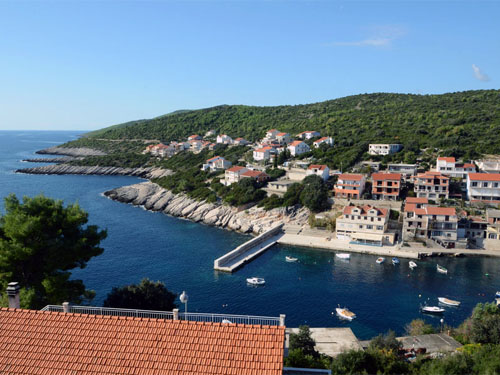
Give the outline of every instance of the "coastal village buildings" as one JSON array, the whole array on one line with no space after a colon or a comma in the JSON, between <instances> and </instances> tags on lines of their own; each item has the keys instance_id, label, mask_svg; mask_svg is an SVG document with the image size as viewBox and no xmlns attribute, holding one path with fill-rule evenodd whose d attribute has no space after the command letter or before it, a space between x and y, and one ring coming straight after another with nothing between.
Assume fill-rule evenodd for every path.
<instances>
[{"instance_id":1,"label":"coastal village buildings","mask_svg":"<svg viewBox=\"0 0 500 375\"><path fill-rule=\"evenodd\" d=\"M241 174L247 171L248 169L244 167L240 166L233 166L225 171L225 179L220 182L227 186L231 185L231 184L239 182L241 178Z\"/></svg>"},{"instance_id":2,"label":"coastal village buildings","mask_svg":"<svg viewBox=\"0 0 500 375\"><path fill-rule=\"evenodd\" d=\"M378 172L380 169L381 164L380 162L368 161L362 161L360 164L361 168L368 168L369 171Z\"/></svg>"},{"instance_id":3,"label":"coastal village buildings","mask_svg":"<svg viewBox=\"0 0 500 375\"><path fill-rule=\"evenodd\" d=\"M378 200L396 200L400 197L402 175L398 173L375 173L371 175L372 181L372 198Z\"/></svg>"},{"instance_id":4,"label":"coastal village buildings","mask_svg":"<svg viewBox=\"0 0 500 375\"><path fill-rule=\"evenodd\" d=\"M498 157L492 157L473 161L478 167L479 171L483 172L484 173L500 173L500 156L496 156Z\"/></svg>"},{"instance_id":5,"label":"coastal village buildings","mask_svg":"<svg viewBox=\"0 0 500 375\"><path fill-rule=\"evenodd\" d=\"M188 137L188 141L198 140L202 140L202 137L196 134L192 135Z\"/></svg>"},{"instance_id":6,"label":"coastal village buildings","mask_svg":"<svg viewBox=\"0 0 500 375\"><path fill-rule=\"evenodd\" d=\"M356 206L350 205L344 207L342 216L338 217L336 221L336 238L340 240L348 240L353 243L375 245L379 246L386 245L394 245L395 233L388 232L389 214L389 210L384 208L379 208L368 205L364 206Z\"/></svg>"},{"instance_id":7,"label":"coastal village buildings","mask_svg":"<svg viewBox=\"0 0 500 375\"><path fill-rule=\"evenodd\" d=\"M500 174L484 173L469 173L467 176L467 197L472 202L479 202L496 204L500 203Z\"/></svg>"},{"instance_id":8,"label":"coastal village buildings","mask_svg":"<svg viewBox=\"0 0 500 375\"><path fill-rule=\"evenodd\" d=\"M281 132L276 134L275 140L281 145L287 144L291 142L291 137L289 133L288 133Z\"/></svg>"},{"instance_id":9,"label":"coastal village buildings","mask_svg":"<svg viewBox=\"0 0 500 375\"><path fill-rule=\"evenodd\" d=\"M219 134L216 139L216 143L223 144L232 144L233 142L232 138L229 136L225 134Z\"/></svg>"},{"instance_id":10,"label":"coastal village buildings","mask_svg":"<svg viewBox=\"0 0 500 375\"><path fill-rule=\"evenodd\" d=\"M409 179L417 174L417 170L418 168L417 164L392 163L388 163L390 164L387 164L387 171L391 173L400 173L405 180Z\"/></svg>"},{"instance_id":11,"label":"coastal village buildings","mask_svg":"<svg viewBox=\"0 0 500 375\"><path fill-rule=\"evenodd\" d=\"M466 179L467 175L476 171L475 165L470 163L457 163L455 157L438 157L436 164L436 171L448 176L456 178Z\"/></svg>"},{"instance_id":12,"label":"coastal village buildings","mask_svg":"<svg viewBox=\"0 0 500 375\"><path fill-rule=\"evenodd\" d=\"M500 210L494 209L488 209L486 213L487 221L487 225L485 245L486 249L496 249L496 250L500 249Z\"/></svg>"},{"instance_id":13,"label":"coastal village buildings","mask_svg":"<svg viewBox=\"0 0 500 375\"><path fill-rule=\"evenodd\" d=\"M400 144L369 144L369 148L368 153L371 155L387 155L391 154L396 153L402 149L402 145Z\"/></svg>"},{"instance_id":14,"label":"coastal village buildings","mask_svg":"<svg viewBox=\"0 0 500 375\"><path fill-rule=\"evenodd\" d=\"M268 180L269 180L270 176L264 172L259 171L255 170L247 170L240 174L240 180L243 178L250 178L255 180L258 182L264 182Z\"/></svg>"},{"instance_id":15,"label":"coastal village buildings","mask_svg":"<svg viewBox=\"0 0 500 375\"><path fill-rule=\"evenodd\" d=\"M486 237L487 226L488 224L487 219L480 216L470 216L459 219L458 226L458 239L466 239L469 245L475 247L480 247L480 248L484 246L484 240Z\"/></svg>"},{"instance_id":16,"label":"coastal village buildings","mask_svg":"<svg viewBox=\"0 0 500 375\"><path fill-rule=\"evenodd\" d=\"M247 145L251 142L249 142L243 138L239 137L237 138L233 141L234 146L235 145Z\"/></svg>"},{"instance_id":17,"label":"coastal village buildings","mask_svg":"<svg viewBox=\"0 0 500 375\"><path fill-rule=\"evenodd\" d=\"M302 139L303 140L305 140L314 138L320 136L320 132L314 131L305 131L300 133L295 137Z\"/></svg>"},{"instance_id":18,"label":"coastal village buildings","mask_svg":"<svg viewBox=\"0 0 500 375\"><path fill-rule=\"evenodd\" d=\"M329 170L328 166L324 165L317 165L311 164L313 165L309 165L306 171L306 176L314 174L319 176L320 177L325 181L329 179Z\"/></svg>"},{"instance_id":19,"label":"coastal village buildings","mask_svg":"<svg viewBox=\"0 0 500 375\"><path fill-rule=\"evenodd\" d=\"M272 147L266 146L254 150L253 153L253 159L257 161L265 161L270 159L272 150Z\"/></svg>"},{"instance_id":20,"label":"coastal village buildings","mask_svg":"<svg viewBox=\"0 0 500 375\"><path fill-rule=\"evenodd\" d=\"M310 149L308 145L304 142L299 140L295 141L294 141L288 145L288 149L293 157L310 151Z\"/></svg>"},{"instance_id":21,"label":"coastal village buildings","mask_svg":"<svg viewBox=\"0 0 500 375\"><path fill-rule=\"evenodd\" d=\"M360 199L361 196L364 190L366 180L363 174L345 174L340 174L334 188L335 197L341 198L354 199Z\"/></svg>"},{"instance_id":22,"label":"coastal village buildings","mask_svg":"<svg viewBox=\"0 0 500 375\"><path fill-rule=\"evenodd\" d=\"M436 201L450 198L449 197L449 177L444 176L439 172L426 172L419 174L413 178L414 184L414 191L417 197L422 198L427 198Z\"/></svg>"},{"instance_id":23,"label":"coastal village buildings","mask_svg":"<svg viewBox=\"0 0 500 375\"><path fill-rule=\"evenodd\" d=\"M215 156L215 157L208 159L204 165L203 163L202 170L209 170L213 172L220 170L224 170L230 168L232 164L231 162L220 156Z\"/></svg>"},{"instance_id":24,"label":"coastal village buildings","mask_svg":"<svg viewBox=\"0 0 500 375\"><path fill-rule=\"evenodd\" d=\"M331 147L332 146L334 145L334 139L331 137L323 137L313 142L313 146L316 148L320 147L323 144L325 144Z\"/></svg>"},{"instance_id":25,"label":"coastal village buildings","mask_svg":"<svg viewBox=\"0 0 500 375\"><path fill-rule=\"evenodd\" d=\"M268 131L267 130L265 138L262 139L262 144L266 144L273 143L277 140L276 139L277 134L282 133L276 129L272 129Z\"/></svg>"}]
</instances>

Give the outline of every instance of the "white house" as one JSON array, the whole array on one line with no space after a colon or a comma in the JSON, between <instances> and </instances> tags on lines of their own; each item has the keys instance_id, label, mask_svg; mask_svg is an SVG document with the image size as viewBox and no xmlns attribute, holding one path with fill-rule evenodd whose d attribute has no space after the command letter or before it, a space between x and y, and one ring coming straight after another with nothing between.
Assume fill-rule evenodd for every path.
<instances>
[{"instance_id":1,"label":"white house","mask_svg":"<svg viewBox=\"0 0 500 375\"><path fill-rule=\"evenodd\" d=\"M298 134L297 133L297 138L299 138L303 140L306 139L310 139L321 136L320 135L320 132L314 131L305 131Z\"/></svg>"},{"instance_id":2,"label":"white house","mask_svg":"<svg viewBox=\"0 0 500 375\"><path fill-rule=\"evenodd\" d=\"M334 139L331 137L323 137L313 142L314 147L317 148L321 146L322 144L326 144L331 147L332 146L334 145Z\"/></svg>"},{"instance_id":3,"label":"white house","mask_svg":"<svg viewBox=\"0 0 500 375\"><path fill-rule=\"evenodd\" d=\"M305 142L297 140L298 141L294 141L288 145L288 150L289 148L291 156L296 156L310 151L309 147Z\"/></svg>"},{"instance_id":4,"label":"white house","mask_svg":"<svg viewBox=\"0 0 500 375\"><path fill-rule=\"evenodd\" d=\"M272 148L270 147L263 147L253 151L253 156L254 160L259 161L265 160L269 160Z\"/></svg>"},{"instance_id":5,"label":"white house","mask_svg":"<svg viewBox=\"0 0 500 375\"><path fill-rule=\"evenodd\" d=\"M233 144L238 145L247 145L251 142L249 142L243 138L240 137L236 138L233 142Z\"/></svg>"},{"instance_id":6,"label":"white house","mask_svg":"<svg viewBox=\"0 0 500 375\"><path fill-rule=\"evenodd\" d=\"M202 170L209 170L213 171L222 170L228 169L233 164L229 161L227 161L224 157L218 156L213 157L213 158L206 160L206 163L202 165Z\"/></svg>"},{"instance_id":7,"label":"white house","mask_svg":"<svg viewBox=\"0 0 500 375\"><path fill-rule=\"evenodd\" d=\"M279 132L281 133L276 134L276 138L277 142L281 145L290 143L291 141L291 137L289 133Z\"/></svg>"},{"instance_id":8,"label":"white house","mask_svg":"<svg viewBox=\"0 0 500 375\"><path fill-rule=\"evenodd\" d=\"M232 138L225 134L220 134L219 136L218 134L216 141L217 143L226 144L232 144L233 142Z\"/></svg>"},{"instance_id":9,"label":"white house","mask_svg":"<svg viewBox=\"0 0 500 375\"><path fill-rule=\"evenodd\" d=\"M199 140L192 140L188 141L189 145L190 145L189 150L193 152L198 152L202 150L203 146L203 142Z\"/></svg>"},{"instance_id":10,"label":"white house","mask_svg":"<svg viewBox=\"0 0 500 375\"><path fill-rule=\"evenodd\" d=\"M395 153L401 150L403 145L399 144L369 144L369 148L368 153L372 155L387 155Z\"/></svg>"},{"instance_id":11,"label":"white house","mask_svg":"<svg viewBox=\"0 0 500 375\"><path fill-rule=\"evenodd\" d=\"M438 157L436 164L436 170L447 176L465 179L468 173L472 173L476 171L475 165L471 163L457 163L454 157Z\"/></svg>"},{"instance_id":12,"label":"white house","mask_svg":"<svg viewBox=\"0 0 500 375\"><path fill-rule=\"evenodd\" d=\"M467 178L467 197L472 202L479 202L492 203L496 204L500 203L500 174L482 173L468 173Z\"/></svg>"},{"instance_id":13,"label":"white house","mask_svg":"<svg viewBox=\"0 0 500 375\"><path fill-rule=\"evenodd\" d=\"M210 130L205 133L205 137L210 137L216 135L216 131L212 129L213 130Z\"/></svg>"},{"instance_id":14,"label":"white house","mask_svg":"<svg viewBox=\"0 0 500 375\"><path fill-rule=\"evenodd\" d=\"M220 182L227 186L228 186L234 183L236 183L240 181L241 177L242 174L248 171L248 169L244 167L238 166L234 166L225 170L225 179Z\"/></svg>"},{"instance_id":15,"label":"white house","mask_svg":"<svg viewBox=\"0 0 500 375\"><path fill-rule=\"evenodd\" d=\"M327 165L309 165L307 170L306 172L306 176L309 175L315 174L322 178L325 181L329 179L329 171L330 171Z\"/></svg>"}]
</instances>

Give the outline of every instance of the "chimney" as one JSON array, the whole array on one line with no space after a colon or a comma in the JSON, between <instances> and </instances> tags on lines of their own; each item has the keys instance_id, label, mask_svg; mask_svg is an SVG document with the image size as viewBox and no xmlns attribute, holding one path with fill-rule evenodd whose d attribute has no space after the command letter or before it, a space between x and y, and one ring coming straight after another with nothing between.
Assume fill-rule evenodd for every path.
<instances>
[{"instance_id":1,"label":"chimney","mask_svg":"<svg viewBox=\"0 0 500 375\"><path fill-rule=\"evenodd\" d=\"M18 282L10 282L6 290L7 292L9 304L9 308L20 308L20 303L19 292L20 288Z\"/></svg>"},{"instance_id":2,"label":"chimney","mask_svg":"<svg viewBox=\"0 0 500 375\"><path fill-rule=\"evenodd\" d=\"M285 326L285 321L286 315L284 314L280 314L279 321L280 325L279 323L280 326Z\"/></svg>"},{"instance_id":3,"label":"chimney","mask_svg":"<svg viewBox=\"0 0 500 375\"><path fill-rule=\"evenodd\" d=\"M62 305L64 314L65 313L69 313L70 311L70 309L69 302L63 302Z\"/></svg>"}]
</instances>

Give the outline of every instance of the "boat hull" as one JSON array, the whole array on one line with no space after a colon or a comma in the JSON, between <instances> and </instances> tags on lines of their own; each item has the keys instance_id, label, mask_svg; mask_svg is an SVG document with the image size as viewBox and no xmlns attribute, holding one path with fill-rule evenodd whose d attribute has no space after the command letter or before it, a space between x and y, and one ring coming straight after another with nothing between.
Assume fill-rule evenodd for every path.
<instances>
[{"instance_id":1,"label":"boat hull","mask_svg":"<svg viewBox=\"0 0 500 375\"><path fill-rule=\"evenodd\" d=\"M336 312L339 317L343 319L351 321L355 318L356 318L356 315L351 312L347 310L349 312L347 313L346 314L346 309L340 308L336 308Z\"/></svg>"},{"instance_id":2,"label":"boat hull","mask_svg":"<svg viewBox=\"0 0 500 375\"><path fill-rule=\"evenodd\" d=\"M460 305L461 303L461 302L453 300L448 299L443 297L438 297L438 301L442 304L449 306L454 306L456 307Z\"/></svg>"}]
</instances>

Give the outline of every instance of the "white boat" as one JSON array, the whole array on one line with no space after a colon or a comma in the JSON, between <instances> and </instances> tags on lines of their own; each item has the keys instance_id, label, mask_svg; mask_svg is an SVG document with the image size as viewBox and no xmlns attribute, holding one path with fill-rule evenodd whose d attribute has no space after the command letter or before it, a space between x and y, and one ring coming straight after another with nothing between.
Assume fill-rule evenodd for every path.
<instances>
[{"instance_id":1,"label":"white boat","mask_svg":"<svg viewBox=\"0 0 500 375\"><path fill-rule=\"evenodd\" d=\"M453 300L443 297L438 297L438 301L443 304L445 305L452 306L458 306L462 303L459 301Z\"/></svg>"},{"instance_id":2,"label":"white boat","mask_svg":"<svg viewBox=\"0 0 500 375\"><path fill-rule=\"evenodd\" d=\"M446 268L439 265L437 265L437 272L445 274L449 273L448 272L448 270Z\"/></svg>"},{"instance_id":3,"label":"white boat","mask_svg":"<svg viewBox=\"0 0 500 375\"><path fill-rule=\"evenodd\" d=\"M409 263L409 267L412 269L417 267L417 264L415 262L411 261Z\"/></svg>"},{"instance_id":4,"label":"white boat","mask_svg":"<svg viewBox=\"0 0 500 375\"><path fill-rule=\"evenodd\" d=\"M251 278L247 278L246 280L248 284L255 285L259 285L257 286L263 285L265 284L265 280L263 278L253 277Z\"/></svg>"},{"instance_id":5,"label":"white boat","mask_svg":"<svg viewBox=\"0 0 500 375\"><path fill-rule=\"evenodd\" d=\"M344 307L345 308L340 308L340 304L339 306L336 310L337 315L341 318L351 321L355 318L356 318L356 314L355 314L348 309Z\"/></svg>"},{"instance_id":6,"label":"white boat","mask_svg":"<svg viewBox=\"0 0 500 375\"><path fill-rule=\"evenodd\" d=\"M297 262L298 260L298 258L289 256L286 256L285 258L287 262Z\"/></svg>"},{"instance_id":7,"label":"white boat","mask_svg":"<svg viewBox=\"0 0 500 375\"><path fill-rule=\"evenodd\" d=\"M497 291L496 294L496 298L500 298L500 291Z\"/></svg>"},{"instance_id":8,"label":"white boat","mask_svg":"<svg viewBox=\"0 0 500 375\"><path fill-rule=\"evenodd\" d=\"M400 260L396 257L393 257L392 260L393 265L400 264Z\"/></svg>"},{"instance_id":9,"label":"white boat","mask_svg":"<svg viewBox=\"0 0 500 375\"><path fill-rule=\"evenodd\" d=\"M350 259L350 254L348 253L336 253L336 257L337 257L341 259Z\"/></svg>"},{"instance_id":10,"label":"white boat","mask_svg":"<svg viewBox=\"0 0 500 375\"><path fill-rule=\"evenodd\" d=\"M377 257L376 263L379 264L383 263L385 260L385 258L383 257L379 257L378 259Z\"/></svg>"},{"instance_id":11,"label":"white boat","mask_svg":"<svg viewBox=\"0 0 500 375\"><path fill-rule=\"evenodd\" d=\"M422 306L421 309L422 312L429 313L439 314L444 312L446 310L437 306Z\"/></svg>"}]
</instances>

